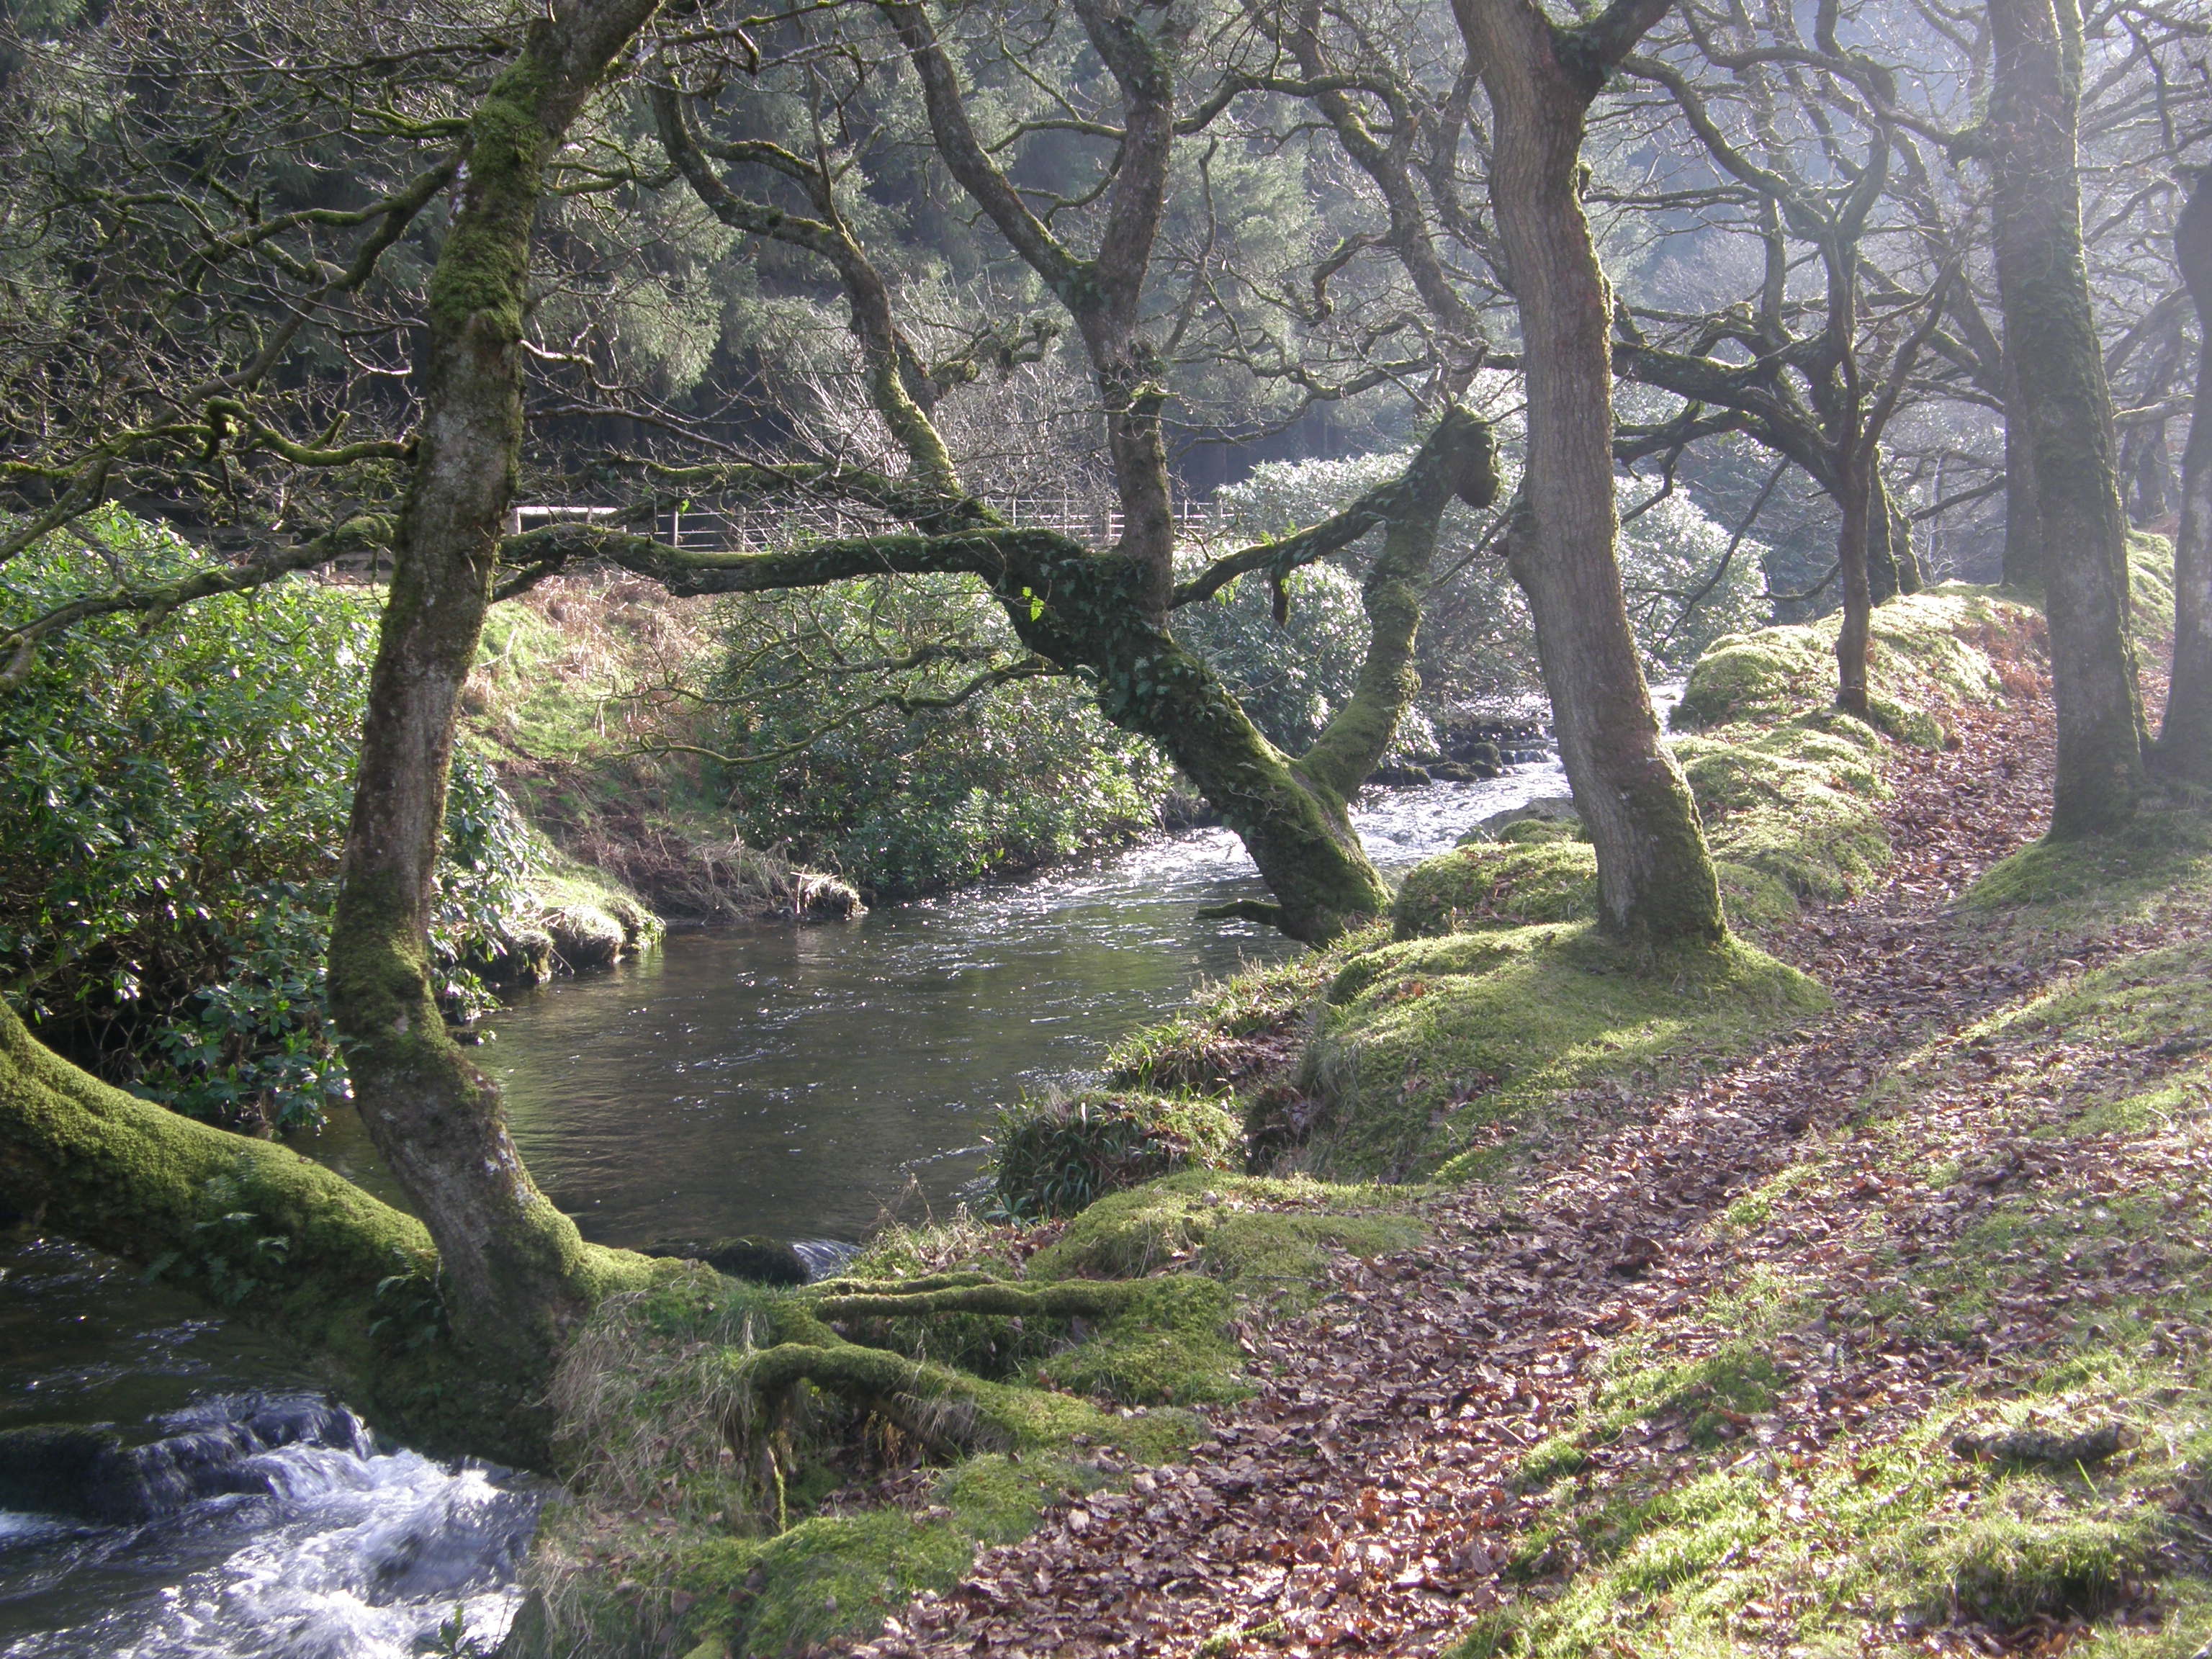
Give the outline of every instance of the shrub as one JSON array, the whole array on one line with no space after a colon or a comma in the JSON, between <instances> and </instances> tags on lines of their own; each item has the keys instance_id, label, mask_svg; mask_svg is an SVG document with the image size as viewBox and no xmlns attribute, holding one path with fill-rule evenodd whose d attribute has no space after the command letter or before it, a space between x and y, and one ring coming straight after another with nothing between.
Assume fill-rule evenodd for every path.
<instances>
[{"instance_id":1,"label":"shrub","mask_svg":"<svg viewBox=\"0 0 2212 1659\"><path fill-rule=\"evenodd\" d=\"M1105 1194L1186 1167L1225 1168L1239 1138L1237 1121L1220 1103L1211 1100L1124 1092L1089 1092L1072 1097L1030 1099L1001 1109L992 1139L996 1148L996 1192L1004 1210L1019 1218L1072 1215Z\"/></svg>"},{"instance_id":2,"label":"shrub","mask_svg":"<svg viewBox=\"0 0 2212 1659\"><path fill-rule=\"evenodd\" d=\"M368 593L294 579L249 593L210 599L173 617L94 620L40 645L27 678L0 692L0 972L8 994L49 1040L116 1082L191 1115L228 1124L276 1127L312 1121L346 1085L322 1006L322 963L376 621ZM498 951L510 916L525 902L531 837L487 765L465 750L455 762L434 934L447 997L465 1006L484 996L467 958ZM52 541L11 562L0 591L0 630L120 578L140 585L178 579L208 561L173 535L115 512L93 524L89 544Z\"/></svg>"},{"instance_id":3,"label":"shrub","mask_svg":"<svg viewBox=\"0 0 2212 1659\"><path fill-rule=\"evenodd\" d=\"M1155 826L1170 770L1151 747L1109 726L1081 684L1054 678L1018 680L947 708L905 708L895 698L950 698L980 672L980 653L1020 654L996 609L963 581L903 580L850 582L806 593L750 596L732 601L720 615L725 645L713 696L725 709L715 745L720 754L758 758L721 769L738 833L752 847L784 848L799 864L840 871L881 898L912 895L1053 862ZM863 673L859 665L905 664L905 667Z\"/></svg>"}]
</instances>

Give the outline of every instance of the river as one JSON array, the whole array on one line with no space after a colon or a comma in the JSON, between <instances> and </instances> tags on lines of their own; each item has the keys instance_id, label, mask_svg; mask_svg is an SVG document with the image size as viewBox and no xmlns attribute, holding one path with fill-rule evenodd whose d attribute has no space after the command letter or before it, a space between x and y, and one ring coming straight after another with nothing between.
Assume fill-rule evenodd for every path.
<instances>
[{"instance_id":1,"label":"river","mask_svg":"<svg viewBox=\"0 0 2212 1659\"><path fill-rule=\"evenodd\" d=\"M833 1247L857 1242L886 1210L942 1212L979 1173L991 1108L1018 1092L1079 1082L1120 1035L1170 1013L1196 984L1294 948L1260 928L1196 920L1199 906L1262 894L1248 860L1226 830L1200 829L1035 878L874 911L854 922L673 933L661 951L605 975L556 981L524 996L494 1018L482 1059L505 1083L515 1140L539 1182L592 1238L615 1244L761 1233ZM0 1427L100 1421L124 1425L129 1449L104 1480L105 1512L66 1516L0 1510L0 1659L389 1659L495 1639L512 1613L514 1574L542 1494L535 1482L486 1466L440 1464L378 1440L347 1411L319 1398L282 1346L59 1242L33 1240L0 1255ZM1378 864L1398 869L1449 847L1480 817L1565 788L1558 766L1543 763L1489 782L1371 791L1357 821ZM343 1123L313 1152L376 1188L386 1185Z\"/></svg>"}]
</instances>

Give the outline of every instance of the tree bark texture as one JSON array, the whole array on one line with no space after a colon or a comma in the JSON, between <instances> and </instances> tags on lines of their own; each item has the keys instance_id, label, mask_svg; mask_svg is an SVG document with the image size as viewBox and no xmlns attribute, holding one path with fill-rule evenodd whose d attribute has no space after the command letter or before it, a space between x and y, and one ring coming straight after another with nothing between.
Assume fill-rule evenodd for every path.
<instances>
[{"instance_id":1,"label":"tree bark texture","mask_svg":"<svg viewBox=\"0 0 2212 1659\"><path fill-rule=\"evenodd\" d=\"M2008 352L2020 396L2009 416L2025 424L2032 463L2033 495L2014 479L2008 489L2008 513L2031 503L2040 543L2057 709L2057 759L2051 836L2062 839L2112 827L2131 817L2143 783L2142 720L2131 648L2126 635L2126 530L2117 477L2112 409L2092 312L2081 226L2077 151L2081 23L2074 0L1990 0L1995 67L1990 119L1996 261Z\"/></svg>"},{"instance_id":2,"label":"tree bark texture","mask_svg":"<svg viewBox=\"0 0 2212 1659\"><path fill-rule=\"evenodd\" d=\"M2154 761L2162 775L2203 787L2212 787L2212 167L2198 171L2176 229L2177 258L2200 319L2200 352L2193 412L2182 468L2181 514L2175 550L2176 617L2172 680Z\"/></svg>"},{"instance_id":3,"label":"tree bark texture","mask_svg":"<svg viewBox=\"0 0 2212 1659\"><path fill-rule=\"evenodd\" d=\"M2021 391L2014 356L2008 347L2004 356L2005 398L2004 446L2006 489L2006 515L2002 555L2002 580L2004 586L2027 592L2040 592L2044 581L2045 556L2033 442L2033 423Z\"/></svg>"},{"instance_id":4,"label":"tree bark texture","mask_svg":"<svg viewBox=\"0 0 2212 1659\"><path fill-rule=\"evenodd\" d=\"M455 1333L481 1352L512 1362L524 1375L542 1371L566 1328L604 1290L613 1256L586 1247L574 1225L536 1189L508 1138L496 1089L449 1036L440 1012L428 936L459 692L475 659L520 451L523 331L532 239L546 165L605 69L650 15L654 0L572 0L531 25L520 58L496 80L470 124L465 182L429 285L417 454L395 550L395 568L373 673L330 953L329 993L362 1114L373 1140L430 1230L446 1271Z\"/></svg>"},{"instance_id":5,"label":"tree bark texture","mask_svg":"<svg viewBox=\"0 0 2212 1659\"><path fill-rule=\"evenodd\" d=\"M1580 31L1559 30L1531 0L1457 0L1459 23L1479 58L1494 117L1491 193L1521 319L1528 398L1528 460L1517 523L1510 533L1511 570L1528 596L1564 763L1598 858L1601 923L1613 934L1650 942L1718 937L1725 931L1717 881L1690 791L1660 738L1623 599L1617 553L1607 290L1577 188L1585 114L1605 70L1590 34L1620 9Z\"/></svg>"}]
</instances>

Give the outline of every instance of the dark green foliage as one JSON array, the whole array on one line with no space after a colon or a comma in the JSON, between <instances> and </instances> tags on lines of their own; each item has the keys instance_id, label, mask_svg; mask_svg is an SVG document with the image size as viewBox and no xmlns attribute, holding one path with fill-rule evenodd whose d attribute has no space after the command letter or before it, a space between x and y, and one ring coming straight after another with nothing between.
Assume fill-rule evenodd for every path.
<instances>
[{"instance_id":1,"label":"dark green foliage","mask_svg":"<svg viewBox=\"0 0 2212 1659\"><path fill-rule=\"evenodd\" d=\"M799 864L839 871L880 897L907 896L1048 864L1154 827L1170 773L1152 747L1109 728L1084 685L1060 678L1015 680L951 708L906 707L897 700L949 699L988 665L1021 658L994 606L961 579L849 582L817 592L733 599L723 617L726 647L714 694L724 706L716 746L726 756L763 757L722 771L736 830L750 846L784 848ZM853 664L916 659L911 666L866 676L850 672ZM853 718L823 732L842 710Z\"/></svg>"},{"instance_id":2,"label":"dark green foliage","mask_svg":"<svg viewBox=\"0 0 2212 1659\"><path fill-rule=\"evenodd\" d=\"M1162 1175L1192 1167L1222 1168L1229 1162L1239 1138L1237 1120L1215 1101L1115 1091L1025 1101L1001 1110L992 1137L996 1146L996 1196L1006 1212L1021 1218L1073 1214L1105 1194Z\"/></svg>"},{"instance_id":3,"label":"dark green foliage","mask_svg":"<svg viewBox=\"0 0 2212 1659\"><path fill-rule=\"evenodd\" d=\"M1355 576L1336 565L1320 564L1293 572L1283 586L1289 609L1282 623L1273 620L1274 594L1257 575L1243 579L1210 603L1188 607L1175 618L1176 637L1205 662L1236 696L1248 715L1267 739L1290 752L1301 752L1316 738L1334 714L1353 694L1368 641L1368 625Z\"/></svg>"},{"instance_id":4,"label":"dark green foliage","mask_svg":"<svg viewBox=\"0 0 2212 1659\"><path fill-rule=\"evenodd\" d=\"M193 1115L227 1124L276 1127L312 1121L346 1084L323 1010L322 961L376 612L366 592L293 580L250 594L215 599L143 629L121 619L88 624L43 646L32 674L0 695L0 972L8 992L45 1037L104 1075ZM487 765L464 752L454 770L435 940L447 1000L465 1007L484 996L465 959L496 952L529 873L528 832ZM175 579L205 562L180 541L118 513L100 521L98 561L82 547L56 544L15 560L0 590L0 624L30 616L114 579L110 562L139 582Z\"/></svg>"}]
</instances>

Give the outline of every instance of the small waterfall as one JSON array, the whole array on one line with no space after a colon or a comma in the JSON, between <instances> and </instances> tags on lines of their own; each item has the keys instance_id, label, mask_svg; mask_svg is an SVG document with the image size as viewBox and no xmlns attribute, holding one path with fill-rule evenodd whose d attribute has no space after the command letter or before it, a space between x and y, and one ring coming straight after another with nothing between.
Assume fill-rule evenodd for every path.
<instances>
[{"instance_id":1,"label":"small waterfall","mask_svg":"<svg viewBox=\"0 0 2212 1659\"><path fill-rule=\"evenodd\" d=\"M313 1396L218 1396L156 1419L156 1437L137 1447L112 1445L66 1516L0 1514L0 1604L14 1602L46 1627L0 1649L5 1659L79 1659L111 1653L137 1659L402 1659L434 1645L489 1653L503 1633L517 1600L513 1586L544 1493L537 1484L483 1463L442 1464L405 1450L382 1449L351 1412Z\"/></svg>"}]
</instances>

